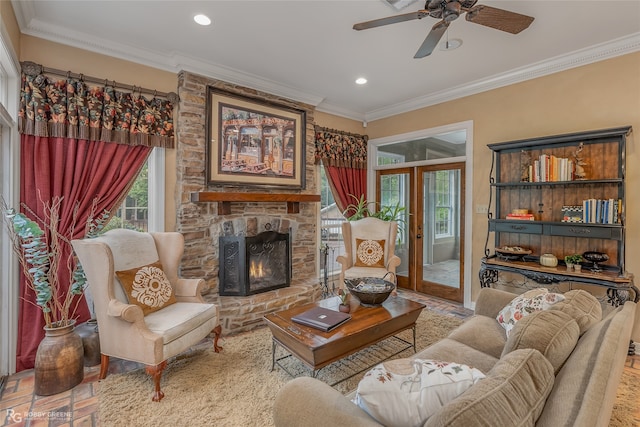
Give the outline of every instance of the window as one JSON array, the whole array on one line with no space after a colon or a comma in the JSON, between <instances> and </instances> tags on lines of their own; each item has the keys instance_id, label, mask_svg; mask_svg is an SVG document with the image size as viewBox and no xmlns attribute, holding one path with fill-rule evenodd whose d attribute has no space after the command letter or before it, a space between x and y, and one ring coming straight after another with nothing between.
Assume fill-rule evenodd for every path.
<instances>
[{"instance_id":1,"label":"window","mask_svg":"<svg viewBox=\"0 0 640 427\"><path fill-rule=\"evenodd\" d=\"M104 231L115 228L124 228L139 231L148 231L148 162L145 162L138 176L130 189L128 194L122 204L104 229Z\"/></svg>"},{"instance_id":2,"label":"window","mask_svg":"<svg viewBox=\"0 0 640 427\"><path fill-rule=\"evenodd\" d=\"M320 165L320 173L321 183L320 187L321 197L320 225L321 233L321 247L324 251L320 255L320 270L323 277L339 273L341 266L336 261L336 256L345 253L342 235L342 223L346 220L340 211L335 202L325 171L324 166Z\"/></svg>"},{"instance_id":3,"label":"window","mask_svg":"<svg viewBox=\"0 0 640 427\"><path fill-rule=\"evenodd\" d=\"M0 31L0 193L8 205L17 206L19 202L19 136L17 130L16 120L18 111L19 89L19 63L11 47L5 31ZM15 372L19 294L17 286L7 285L17 283L19 270L17 259L10 246L10 240L6 233L4 222L0 220L0 285L0 341L0 384L5 375Z\"/></svg>"},{"instance_id":4,"label":"window","mask_svg":"<svg viewBox=\"0 0 640 427\"><path fill-rule=\"evenodd\" d=\"M104 232L116 228L123 228L141 231L164 231L164 151L160 148L154 148L147 161L143 166L137 178L131 187L127 196L110 221L104 228Z\"/></svg>"},{"instance_id":5,"label":"window","mask_svg":"<svg viewBox=\"0 0 640 427\"><path fill-rule=\"evenodd\" d=\"M436 171L435 186L435 237L440 238L451 237L453 234L453 211L452 200L454 200L454 196L452 192L455 187L452 181L455 177L453 171Z\"/></svg>"},{"instance_id":6,"label":"window","mask_svg":"<svg viewBox=\"0 0 640 427\"><path fill-rule=\"evenodd\" d=\"M382 148L379 148L377 159L378 166L405 163L405 155L386 152L384 152Z\"/></svg>"}]
</instances>

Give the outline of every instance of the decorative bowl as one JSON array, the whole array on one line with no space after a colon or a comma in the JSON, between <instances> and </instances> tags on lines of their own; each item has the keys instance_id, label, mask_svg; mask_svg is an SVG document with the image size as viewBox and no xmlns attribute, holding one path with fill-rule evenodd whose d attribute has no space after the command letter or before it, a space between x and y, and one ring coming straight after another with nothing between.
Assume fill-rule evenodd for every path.
<instances>
[{"instance_id":1,"label":"decorative bowl","mask_svg":"<svg viewBox=\"0 0 640 427\"><path fill-rule=\"evenodd\" d=\"M519 260L523 260L525 256L530 255L533 251L517 246L513 247L505 246L501 248L496 248L495 250L497 257L503 260L508 261Z\"/></svg>"},{"instance_id":2,"label":"decorative bowl","mask_svg":"<svg viewBox=\"0 0 640 427\"><path fill-rule=\"evenodd\" d=\"M394 284L381 278L367 277L351 279L345 279L345 284L350 293L354 295L360 301L361 305L368 306L378 306L384 302L395 288Z\"/></svg>"},{"instance_id":3,"label":"decorative bowl","mask_svg":"<svg viewBox=\"0 0 640 427\"><path fill-rule=\"evenodd\" d=\"M587 251L582 254L583 259L587 261L592 263L591 271L596 272L603 271L598 264L609 260L608 255L604 253L595 251Z\"/></svg>"}]
</instances>

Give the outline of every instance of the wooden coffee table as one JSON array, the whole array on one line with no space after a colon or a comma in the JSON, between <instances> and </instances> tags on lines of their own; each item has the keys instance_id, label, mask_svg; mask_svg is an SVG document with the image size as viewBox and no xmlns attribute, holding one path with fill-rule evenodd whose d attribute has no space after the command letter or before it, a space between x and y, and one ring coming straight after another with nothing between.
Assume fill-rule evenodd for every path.
<instances>
[{"instance_id":1,"label":"wooden coffee table","mask_svg":"<svg viewBox=\"0 0 640 427\"><path fill-rule=\"evenodd\" d=\"M272 355L272 370L278 365L291 374L279 361L292 355L313 371L311 375L316 376L319 370L328 365L387 338L393 337L408 345L389 357L413 347L415 353L415 323L425 305L396 296L390 296L380 307L365 307L360 305L356 298L351 298L350 305L352 318L344 324L329 332L325 332L293 322L292 317L317 305L338 311L339 298L335 297L313 303L266 315L265 319L272 333L273 338ZM413 332L413 343L394 336L398 333L411 328ZM276 349L279 345L291 354L281 358L276 358Z\"/></svg>"}]
</instances>

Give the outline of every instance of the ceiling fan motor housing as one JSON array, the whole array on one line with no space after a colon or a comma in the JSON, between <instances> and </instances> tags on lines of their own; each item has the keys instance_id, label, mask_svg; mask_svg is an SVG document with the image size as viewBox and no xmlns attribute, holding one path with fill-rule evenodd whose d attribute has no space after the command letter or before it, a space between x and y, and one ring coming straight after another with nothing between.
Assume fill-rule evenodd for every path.
<instances>
[{"instance_id":1,"label":"ceiling fan motor housing","mask_svg":"<svg viewBox=\"0 0 640 427\"><path fill-rule=\"evenodd\" d=\"M458 18L463 11L465 12L476 4L477 0L427 0L425 7L429 12L430 16L437 19L443 19L447 22L451 22Z\"/></svg>"}]
</instances>

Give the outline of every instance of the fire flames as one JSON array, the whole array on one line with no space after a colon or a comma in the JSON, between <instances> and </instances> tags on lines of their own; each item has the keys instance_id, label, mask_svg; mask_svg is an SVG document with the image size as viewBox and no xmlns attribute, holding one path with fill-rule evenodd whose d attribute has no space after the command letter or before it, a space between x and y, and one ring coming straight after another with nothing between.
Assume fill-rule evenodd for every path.
<instances>
[{"instance_id":1,"label":"fire flames","mask_svg":"<svg viewBox=\"0 0 640 427\"><path fill-rule=\"evenodd\" d=\"M257 278L262 278L266 276L266 272L262 261L251 260L249 269L250 277Z\"/></svg>"}]
</instances>

